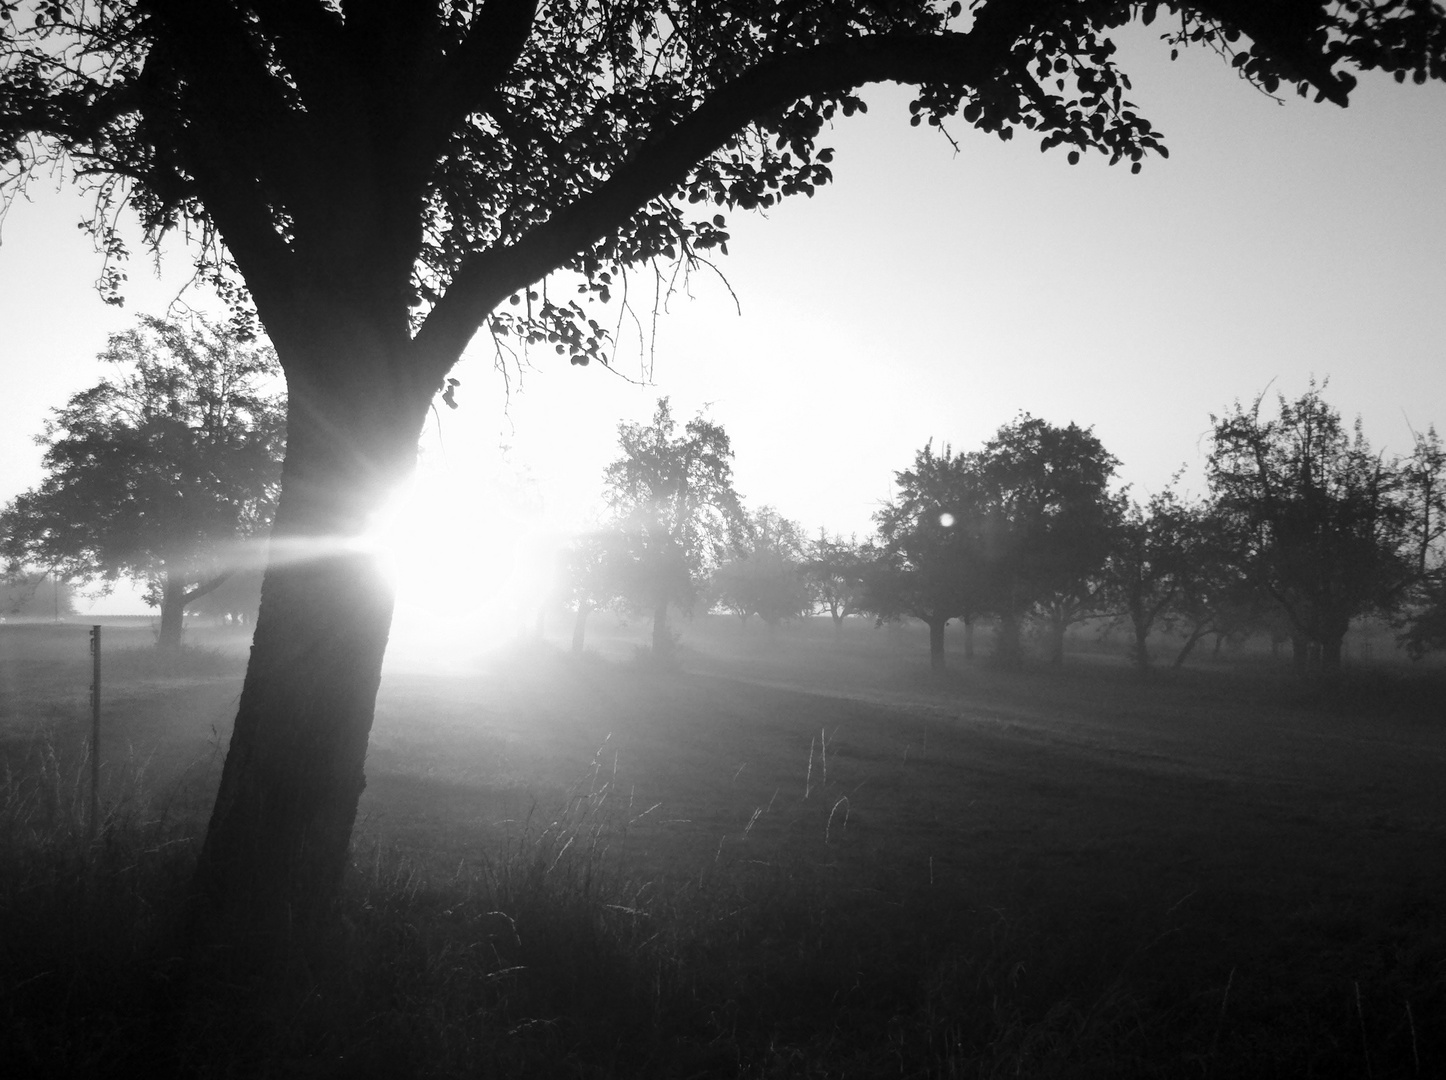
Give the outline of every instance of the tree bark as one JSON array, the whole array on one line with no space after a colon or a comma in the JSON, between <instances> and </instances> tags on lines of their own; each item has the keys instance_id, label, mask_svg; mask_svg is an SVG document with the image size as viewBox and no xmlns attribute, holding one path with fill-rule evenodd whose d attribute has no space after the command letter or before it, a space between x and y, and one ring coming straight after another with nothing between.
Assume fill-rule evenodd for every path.
<instances>
[{"instance_id":1,"label":"tree bark","mask_svg":"<svg viewBox=\"0 0 1446 1080\"><path fill-rule=\"evenodd\" d=\"M591 610L591 605L588 601L580 600L577 605L574 623L571 648L572 654L581 654L584 650L585 629L587 620Z\"/></svg>"},{"instance_id":2,"label":"tree bark","mask_svg":"<svg viewBox=\"0 0 1446 1080\"><path fill-rule=\"evenodd\" d=\"M1209 630L1203 626L1196 626L1191 632L1173 662L1173 667L1177 669L1182 667L1198 642Z\"/></svg>"},{"instance_id":3,"label":"tree bark","mask_svg":"<svg viewBox=\"0 0 1446 1080\"><path fill-rule=\"evenodd\" d=\"M232 945L267 954L326 915L337 897L349 856L349 842L364 781L363 767L393 608L392 592L363 538L372 516L415 465L416 448L431 389L366 353L317 357L306 367L288 366L288 448L249 664L216 802L196 870L189 924L192 946Z\"/></svg>"},{"instance_id":4,"label":"tree bark","mask_svg":"<svg viewBox=\"0 0 1446 1080\"><path fill-rule=\"evenodd\" d=\"M928 622L930 641L930 656L931 668L936 671L944 669L945 665L944 636L948 619Z\"/></svg>"},{"instance_id":5,"label":"tree bark","mask_svg":"<svg viewBox=\"0 0 1446 1080\"><path fill-rule=\"evenodd\" d=\"M1134 618L1132 622L1134 634L1133 658L1137 667L1141 672L1148 671L1151 665L1151 660L1148 648L1148 642L1149 624L1142 618Z\"/></svg>"},{"instance_id":6,"label":"tree bark","mask_svg":"<svg viewBox=\"0 0 1446 1080\"><path fill-rule=\"evenodd\" d=\"M1049 623L1049 662L1056 667L1063 664L1065 636L1067 625L1063 618L1052 618Z\"/></svg>"},{"instance_id":7,"label":"tree bark","mask_svg":"<svg viewBox=\"0 0 1446 1080\"><path fill-rule=\"evenodd\" d=\"M173 650L181 647L184 625L184 613L187 597L184 583L178 583L168 573L162 583L161 622L157 639L157 648L163 650Z\"/></svg>"}]
</instances>

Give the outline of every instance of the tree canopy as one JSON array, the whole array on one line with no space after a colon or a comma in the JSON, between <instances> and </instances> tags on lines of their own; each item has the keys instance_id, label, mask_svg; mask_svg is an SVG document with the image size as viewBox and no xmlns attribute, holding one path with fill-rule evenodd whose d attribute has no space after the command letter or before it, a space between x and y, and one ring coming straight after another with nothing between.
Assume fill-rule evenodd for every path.
<instances>
[{"instance_id":1,"label":"tree canopy","mask_svg":"<svg viewBox=\"0 0 1446 1080\"><path fill-rule=\"evenodd\" d=\"M160 646L179 644L184 607L220 586L245 561L238 542L269 529L279 487L284 437L283 404L268 382L278 375L270 349L239 344L232 332L198 324L191 328L144 316L133 329L113 335L100 359L116 368L117 375L75 395L47 421L43 436L45 478L39 487L17 496L0 514L0 549L11 564L57 569L69 578L111 581L124 575L146 585L147 602L162 609Z\"/></svg>"}]
</instances>

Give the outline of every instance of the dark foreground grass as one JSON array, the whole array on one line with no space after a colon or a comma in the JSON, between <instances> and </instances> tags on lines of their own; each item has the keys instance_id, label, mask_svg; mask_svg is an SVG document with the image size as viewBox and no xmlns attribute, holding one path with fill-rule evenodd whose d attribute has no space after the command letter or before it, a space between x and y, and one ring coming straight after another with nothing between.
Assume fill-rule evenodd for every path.
<instances>
[{"instance_id":1,"label":"dark foreground grass","mask_svg":"<svg viewBox=\"0 0 1446 1080\"><path fill-rule=\"evenodd\" d=\"M111 815L100 839L88 840L62 772L6 787L0 926L4 926L0 1021L9 1076L360 1077L449 1076L581 1077L1434 1076L1446 1058L1442 1024L1446 930L1438 895L1387 894L1372 901L1328 901L1293 913L1256 941L1257 955L1216 954L1236 947L1169 910L1123 920L1095 895L1068 899L1034 887L1009 906L983 906L966 886L947 889L866 874L783 842L764 860L714 856L671 876L630 877L626 838L639 814L595 768L556 816L538 815L492 852L440 876L381 846L361 852L333 933L295 945L284 968L260 972L237 960L181 965L171 942L195 848L195 828L136 808ZM827 827L824 802L791 810L794 825Z\"/></svg>"},{"instance_id":2,"label":"dark foreground grass","mask_svg":"<svg viewBox=\"0 0 1446 1080\"><path fill-rule=\"evenodd\" d=\"M1446 1073L1446 951L1439 734L1401 698L1377 721L1361 701L1323 712L1288 687L1163 681L1143 694L1124 676L1052 674L1027 691L994 674L955 674L920 687L913 708L757 686L729 676L651 673L542 657L467 679L395 681L383 692L353 872L331 932L295 943L282 967L260 971L243 956L179 963L173 937L200 830L214 763L161 773L144 753L109 763L105 828L92 840L85 825L85 757L55 731L10 744L0 808L0 1070L14 1076L537 1077L1431 1077ZM125 690L146 733L165 710L140 670ZM185 701L223 700L228 690L188 674Z\"/></svg>"}]
</instances>

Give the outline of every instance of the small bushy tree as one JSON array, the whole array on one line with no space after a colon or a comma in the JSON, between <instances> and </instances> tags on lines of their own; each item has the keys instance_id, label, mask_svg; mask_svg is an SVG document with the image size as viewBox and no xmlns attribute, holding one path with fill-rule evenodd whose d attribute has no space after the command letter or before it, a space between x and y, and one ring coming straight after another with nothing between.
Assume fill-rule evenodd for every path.
<instances>
[{"instance_id":1,"label":"small bushy tree","mask_svg":"<svg viewBox=\"0 0 1446 1080\"><path fill-rule=\"evenodd\" d=\"M1104 572L1113 607L1122 619L1128 620L1132 633L1131 658L1141 671L1149 669L1151 660L1147 642L1152 629L1166 620L1190 580L1195 535L1194 520L1199 510L1181 500L1172 489L1153 494L1144 504L1130 500L1118 524Z\"/></svg>"},{"instance_id":2,"label":"small bushy tree","mask_svg":"<svg viewBox=\"0 0 1446 1080\"><path fill-rule=\"evenodd\" d=\"M746 518L732 480L732 449L724 428L698 415L679 430L666 397L659 399L651 424L623 423L618 430L621 455L605 471L606 498L620 529L626 534L629 562L620 575L624 597L633 605L653 615L652 643L655 656L665 656L673 644L666 624L669 604L690 610L700 584L723 560L730 543L737 546L746 532Z\"/></svg>"},{"instance_id":3,"label":"small bushy tree","mask_svg":"<svg viewBox=\"0 0 1446 1080\"><path fill-rule=\"evenodd\" d=\"M1410 598L1400 642L1415 659L1434 649L1446 648L1446 472L1446 451L1435 429L1431 427L1424 433L1415 433L1413 451L1405 466L1404 480L1411 521L1411 557L1415 567L1417 579Z\"/></svg>"},{"instance_id":4,"label":"small bushy tree","mask_svg":"<svg viewBox=\"0 0 1446 1080\"><path fill-rule=\"evenodd\" d=\"M576 535L563 553L563 580L575 614L571 644L572 653L581 653L584 649L587 621L592 612L609 608L623 601L628 594L638 590L629 582L630 573L638 561L631 549L629 533L614 525L603 525Z\"/></svg>"},{"instance_id":5,"label":"small bushy tree","mask_svg":"<svg viewBox=\"0 0 1446 1080\"><path fill-rule=\"evenodd\" d=\"M829 537L826 531L821 529L818 537L807 543L804 574L813 601L817 608L829 614L836 633L840 631L845 617L862 611L864 602L864 575L869 557L855 537L845 540L840 536Z\"/></svg>"},{"instance_id":6,"label":"small bushy tree","mask_svg":"<svg viewBox=\"0 0 1446 1080\"><path fill-rule=\"evenodd\" d=\"M1341 667L1342 643L1353 618L1370 613L1388 613L1400 607L1416 575L1411 556L1411 517L1403 469L1372 450L1358 422L1348 428L1314 383L1295 401L1278 394L1274 416L1263 414L1263 394L1246 407L1237 402L1227 414L1213 417L1207 482L1252 584L1283 610L1298 638L1319 650L1321 668L1334 672Z\"/></svg>"},{"instance_id":7,"label":"small bushy tree","mask_svg":"<svg viewBox=\"0 0 1446 1080\"><path fill-rule=\"evenodd\" d=\"M798 524L785 518L773 508L766 506L748 515L744 540L713 573L713 591L718 602L744 619L756 614L772 631L784 620L799 617L811 607L811 598L805 574L803 532Z\"/></svg>"}]
</instances>

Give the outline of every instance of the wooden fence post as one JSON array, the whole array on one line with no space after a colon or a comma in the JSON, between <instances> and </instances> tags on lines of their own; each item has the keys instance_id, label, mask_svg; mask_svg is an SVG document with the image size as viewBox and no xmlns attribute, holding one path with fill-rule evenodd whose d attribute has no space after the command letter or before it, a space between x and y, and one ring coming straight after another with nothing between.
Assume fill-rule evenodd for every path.
<instances>
[{"instance_id":1,"label":"wooden fence post","mask_svg":"<svg viewBox=\"0 0 1446 1080\"><path fill-rule=\"evenodd\" d=\"M93 662L91 694L92 713L91 750L90 834L93 839L98 834L99 818L100 744L101 683L101 625L93 625L90 632L90 648Z\"/></svg>"}]
</instances>

